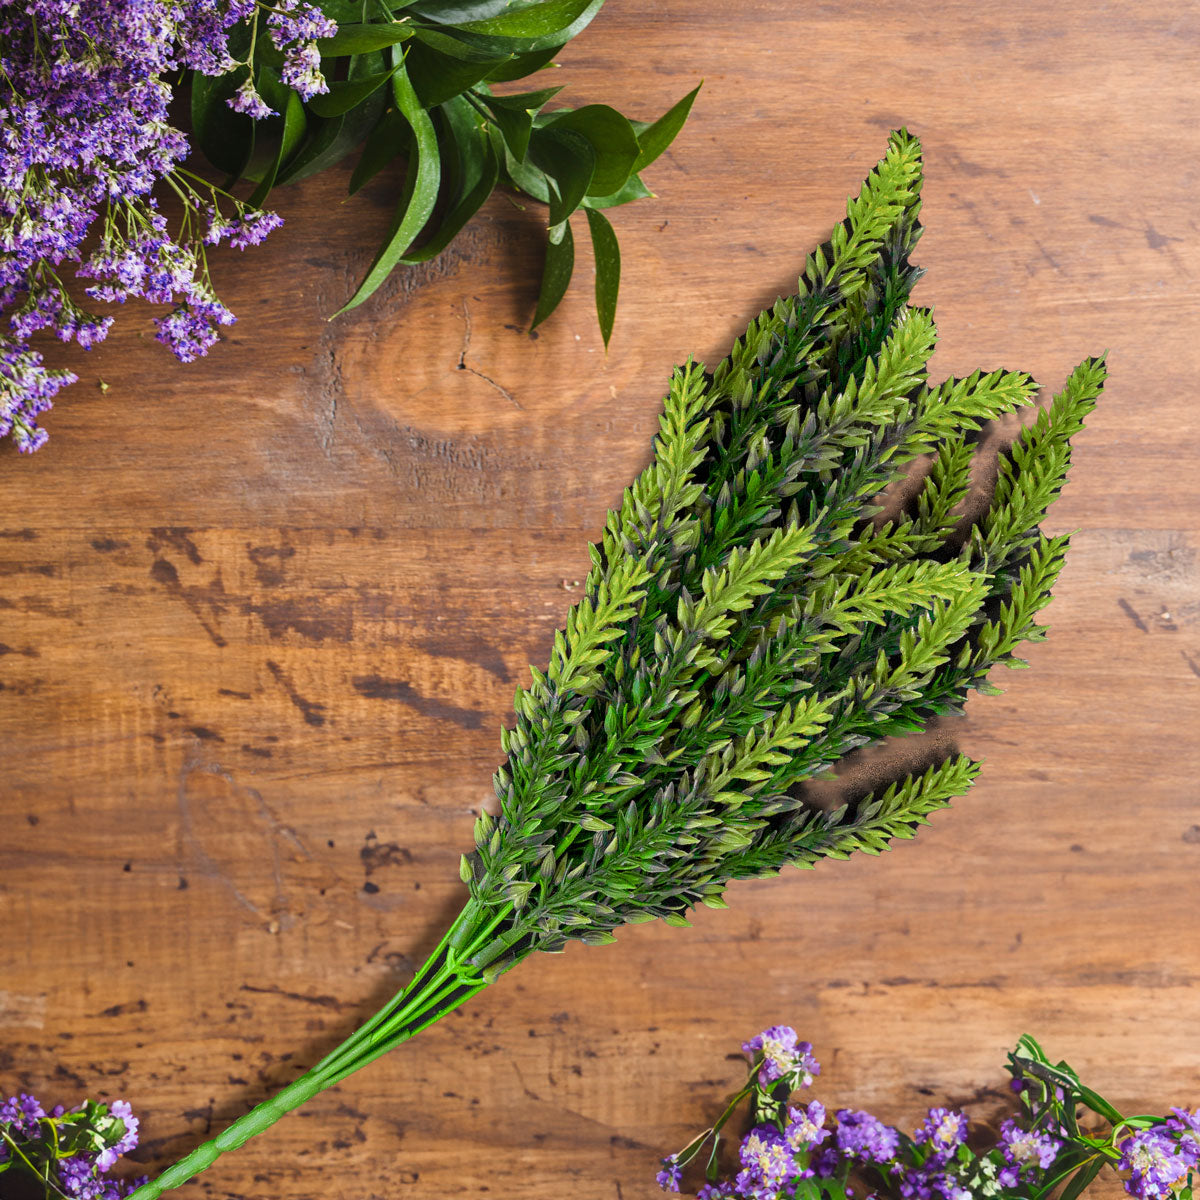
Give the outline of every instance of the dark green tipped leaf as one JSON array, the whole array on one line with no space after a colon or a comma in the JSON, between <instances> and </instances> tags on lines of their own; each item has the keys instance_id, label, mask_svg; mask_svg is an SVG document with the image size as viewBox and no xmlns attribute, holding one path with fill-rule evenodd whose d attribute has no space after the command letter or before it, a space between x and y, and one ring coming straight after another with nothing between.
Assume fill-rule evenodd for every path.
<instances>
[{"instance_id":1,"label":"dark green tipped leaf","mask_svg":"<svg viewBox=\"0 0 1200 1200\"><path fill-rule=\"evenodd\" d=\"M541 2L527 5L512 5L504 12L483 19L458 22L461 28L472 33L492 37L531 39L560 36L565 42L568 30L594 5L594 0L541 0Z\"/></svg>"},{"instance_id":2,"label":"dark green tipped leaf","mask_svg":"<svg viewBox=\"0 0 1200 1200\"><path fill-rule=\"evenodd\" d=\"M488 77L489 82L507 82L525 78L547 66L563 48L563 44L553 44L542 49L520 53L514 52L509 60L491 73Z\"/></svg>"},{"instance_id":3,"label":"dark green tipped leaf","mask_svg":"<svg viewBox=\"0 0 1200 1200\"><path fill-rule=\"evenodd\" d=\"M389 110L380 120L365 142L362 154L352 173L347 189L352 196L392 161L409 153L412 145L412 130L404 116L396 110Z\"/></svg>"},{"instance_id":4,"label":"dark green tipped leaf","mask_svg":"<svg viewBox=\"0 0 1200 1200\"><path fill-rule=\"evenodd\" d=\"M686 95L656 121L649 125L633 122L639 148L638 156L633 169L638 173L655 160L669 147L684 125L702 85L702 83Z\"/></svg>"},{"instance_id":5,"label":"dark green tipped leaf","mask_svg":"<svg viewBox=\"0 0 1200 1200\"><path fill-rule=\"evenodd\" d=\"M282 113L282 125L279 136L279 145L270 165L248 200L251 207L260 207L265 201L275 183L282 165L288 161L303 139L307 126L307 121L302 103L295 92L272 79L269 84L264 77L262 91L267 102L275 104Z\"/></svg>"},{"instance_id":6,"label":"dark green tipped leaf","mask_svg":"<svg viewBox=\"0 0 1200 1200\"><path fill-rule=\"evenodd\" d=\"M535 329L553 313L566 292L574 267L574 247L572 231L568 222L551 231L551 236L548 240L545 263L537 307L531 329ZM553 239L557 231L558 241Z\"/></svg>"},{"instance_id":7,"label":"dark green tipped leaf","mask_svg":"<svg viewBox=\"0 0 1200 1200\"><path fill-rule=\"evenodd\" d=\"M318 116L329 118L340 116L355 108L391 79L395 67L390 70L375 73L360 79L351 79L330 84L328 93L315 96L308 102L309 109Z\"/></svg>"},{"instance_id":8,"label":"dark green tipped leaf","mask_svg":"<svg viewBox=\"0 0 1200 1200\"><path fill-rule=\"evenodd\" d=\"M540 129L558 132L568 131L587 139L595 152L596 166L588 191L591 195L606 196L618 191L626 184L639 153L638 142L629 121L610 106L597 104L540 118L536 121Z\"/></svg>"},{"instance_id":9,"label":"dark green tipped leaf","mask_svg":"<svg viewBox=\"0 0 1200 1200\"><path fill-rule=\"evenodd\" d=\"M507 56L500 57L463 58L445 53L415 38L408 49L406 67L418 97L426 108L432 108L459 96L479 82L488 78L497 67L507 60Z\"/></svg>"},{"instance_id":10,"label":"dark green tipped leaf","mask_svg":"<svg viewBox=\"0 0 1200 1200\"><path fill-rule=\"evenodd\" d=\"M595 291L596 309L604 343L607 348L611 336L615 317L620 279L620 253L617 238L609 220L597 211L588 207L586 211L594 252L596 276Z\"/></svg>"},{"instance_id":11,"label":"dark green tipped leaf","mask_svg":"<svg viewBox=\"0 0 1200 1200\"><path fill-rule=\"evenodd\" d=\"M604 209L619 206L629 203L634 200L653 197L654 193L650 191L636 174L630 176L623 187L618 192L605 196L587 196L583 203L586 208Z\"/></svg>"},{"instance_id":12,"label":"dark green tipped leaf","mask_svg":"<svg viewBox=\"0 0 1200 1200\"><path fill-rule=\"evenodd\" d=\"M354 309L374 293L423 229L436 204L441 175L436 132L428 113L420 104L402 65L398 64L392 79L392 89L397 107L411 126L413 134L413 153L409 163L404 192L394 221L385 243L358 289L336 315Z\"/></svg>"},{"instance_id":13,"label":"dark green tipped leaf","mask_svg":"<svg viewBox=\"0 0 1200 1200\"><path fill-rule=\"evenodd\" d=\"M578 208L589 188L597 165L597 159L591 143L585 138L567 131L539 130L531 143L530 155L533 163L545 173L550 185L549 208L549 223L551 227L560 225Z\"/></svg>"},{"instance_id":14,"label":"dark green tipped leaf","mask_svg":"<svg viewBox=\"0 0 1200 1200\"><path fill-rule=\"evenodd\" d=\"M412 25L406 22L388 24L374 23L340 24L336 35L331 38L318 40L317 46L323 58L329 59L351 55L365 54L385 49L411 38L414 32Z\"/></svg>"}]
</instances>

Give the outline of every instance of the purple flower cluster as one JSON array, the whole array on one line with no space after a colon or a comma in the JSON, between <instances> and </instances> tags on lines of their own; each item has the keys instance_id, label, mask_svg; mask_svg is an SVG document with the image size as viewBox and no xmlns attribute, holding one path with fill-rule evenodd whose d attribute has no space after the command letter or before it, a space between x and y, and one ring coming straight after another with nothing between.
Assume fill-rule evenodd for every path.
<instances>
[{"instance_id":1,"label":"purple flower cluster","mask_svg":"<svg viewBox=\"0 0 1200 1200\"><path fill-rule=\"evenodd\" d=\"M899 1136L896 1130L884 1124L871 1114L864 1111L840 1110L837 1115L836 1144L841 1156L867 1163L883 1164L891 1161L896 1155L899 1145Z\"/></svg>"},{"instance_id":2,"label":"purple flower cluster","mask_svg":"<svg viewBox=\"0 0 1200 1200\"><path fill-rule=\"evenodd\" d=\"M819 1072L819 1065L813 1056L811 1043L798 1041L796 1031L788 1026L771 1026L742 1045L743 1052L753 1056L762 1054L758 1077L763 1088L777 1082L786 1082L793 1087L808 1087Z\"/></svg>"},{"instance_id":3,"label":"purple flower cluster","mask_svg":"<svg viewBox=\"0 0 1200 1200\"><path fill-rule=\"evenodd\" d=\"M1200 1109L1190 1110L1179 1107L1172 1107L1173 1116L1165 1122L1166 1128L1176 1135L1178 1140L1178 1152L1192 1168L1200 1167Z\"/></svg>"},{"instance_id":4,"label":"purple flower cluster","mask_svg":"<svg viewBox=\"0 0 1200 1200\"><path fill-rule=\"evenodd\" d=\"M35 1097L22 1093L12 1097L0 1105L0 1125L6 1126L9 1134L26 1139L39 1139L41 1135L40 1119L47 1115ZM0 1152L7 1152L7 1143L0 1144Z\"/></svg>"},{"instance_id":5,"label":"purple flower cluster","mask_svg":"<svg viewBox=\"0 0 1200 1200\"><path fill-rule=\"evenodd\" d=\"M657 1180L665 1190L680 1192L683 1167L711 1140L714 1163L721 1129L743 1097L753 1097L754 1126L739 1146L739 1169L733 1178L706 1183L697 1200L793 1200L805 1179L807 1194L854 1195L847 1185L855 1178L874 1179L886 1193L908 1200L973 1200L980 1195L1018 1200L1046 1187L1068 1159L1081 1170L1104 1158L1126 1176L1123 1186L1137 1200L1178 1200L1179 1195L1190 1195L1191 1174L1200 1164L1200 1111L1173 1107L1171 1116L1155 1122L1143 1117L1115 1124L1109 1142L1076 1133L1072 1113L1081 1105L1112 1118L1112 1107L1058 1079L1078 1081L1063 1063L1049 1080L1025 1068L1027 1057L1009 1055L1019 1077L1014 1081L1027 1115L1004 1121L997 1143L989 1150L977 1153L967 1145L968 1119L965 1113L944 1107L931 1108L910 1139L865 1110L839 1109L830 1129L825 1107L815 1099L802 1106L789 1105L780 1094L785 1083L794 1089L808 1086L819 1069L809 1043L798 1041L794 1029L774 1025L742 1045L755 1056L746 1085L714 1126L677 1155L665 1159ZM1043 1053L1032 1039L1023 1038L1017 1049Z\"/></svg>"},{"instance_id":6,"label":"purple flower cluster","mask_svg":"<svg viewBox=\"0 0 1200 1200\"><path fill-rule=\"evenodd\" d=\"M236 62L229 51L229 33L241 21L257 26L264 11L272 42L283 54L282 76L306 98L325 89L314 39L331 35L337 27L305 0L285 0L269 7L256 0L25 0L20 4L0 3L0 309L8 315L7 329L0 330L0 438L11 432L20 450L35 451L46 439L37 422L60 389L76 379L69 371L47 369L29 340L43 330L88 349L105 337L113 319L85 312L68 293L58 273L64 263L76 263L75 274L93 281L84 291L92 301L119 302L134 296L173 308L157 321L157 338L186 363L205 353L233 316L213 293L204 248L225 240L238 249L256 244L281 223L276 215L252 210L181 168L189 143L168 121L169 73L186 67L208 74L245 71L242 95L256 96L249 61ZM183 200L182 227L172 237L152 191L163 182ZM99 231L98 245L85 259L84 240ZM219 195L235 210L232 219L220 213ZM264 104L253 115L270 115Z\"/></svg>"},{"instance_id":7,"label":"purple flower cluster","mask_svg":"<svg viewBox=\"0 0 1200 1200\"><path fill-rule=\"evenodd\" d=\"M1125 1184L1127 1192L1141 1200L1169 1200L1187 1175L1190 1167L1196 1165L1179 1152L1179 1145L1162 1128L1151 1128L1138 1132L1120 1142L1119 1169L1130 1174Z\"/></svg>"},{"instance_id":8,"label":"purple flower cluster","mask_svg":"<svg viewBox=\"0 0 1200 1200\"><path fill-rule=\"evenodd\" d=\"M1003 1186L1011 1188L1035 1178L1053 1163L1064 1143L1048 1132L1022 1129L1015 1119L1011 1118L1002 1123L999 1144L1006 1166L999 1171L998 1179Z\"/></svg>"},{"instance_id":9,"label":"purple flower cluster","mask_svg":"<svg viewBox=\"0 0 1200 1200\"><path fill-rule=\"evenodd\" d=\"M81 1200L122 1200L145 1181L146 1176L128 1182L105 1177L120 1156L137 1146L139 1123L128 1104L120 1100L107 1105L89 1101L68 1113L59 1105L47 1113L34 1097L22 1093L0 1104L0 1162L12 1158L11 1170L27 1177L31 1171L37 1180L51 1180L46 1192Z\"/></svg>"},{"instance_id":10,"label":"purple flower cluster","mask_svg":"<svg viewBox=\"0 0 1200 1200\"><path fill-rule=\"evenodd\" d=\"M656 1181L664 1191L679 1192L682 1173L682 1169L677 1160L676 1156L672 1155L663 1158L663 1169L656 1174Z\"/></svg>"}]
</instances>

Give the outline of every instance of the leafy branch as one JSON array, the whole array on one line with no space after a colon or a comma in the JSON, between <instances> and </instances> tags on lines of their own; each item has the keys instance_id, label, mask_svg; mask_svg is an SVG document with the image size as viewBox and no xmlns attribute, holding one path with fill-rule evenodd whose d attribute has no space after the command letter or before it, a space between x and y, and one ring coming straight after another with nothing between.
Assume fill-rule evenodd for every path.
<instances>
[{"instance_id":1,"label":"leafy branch","mask_svg":"<svg viewBox=\"0 0 1200 1200\"><path fill-rule=\"evenodd\" d=\"M546 256L533 328L549 317L565 294L575 266L571 217L584 212L596 264L595 302L601 332L607 346L615 319L621 267L618 240L605 211L653 195L640 176L671 144L688 117L699 86L651 123L631 120L605 104L549 108L563 87L549 86L517 93L503 87L554 65L553 59L598 13L604 0L402 0L370 5L358 0L319 0L321 13L337 22L337 34L316 41L326 91L305 99L286 83L285 55L266 36L254 36L264 4L229 36L239 67L215 78L192 75L191 120L198 146L220 171L256 183L251 202L261 206L275 187L316 174L359 152L348 186L353 195L397 159L406 162L403 188L389 229L361 283L338 312L347 312L367 300L396 268L430 260L447 247L498 186L548 207ZM246 88L263 98L266 120L231 110L228 103Z\"/></svg>"},{"instance_id":2,"label":"leafy branch","mask_svg":"<svg viewBox=\"0 0 1200 1200\"><path fill-rule=\"evenodd\" d=\"M726 359L709 372L690 362L673 375L649 464L610 514L580 600L555 638L548 668L515 694L515 723L501 737L506 760L494 777L498 811L481 814L460 871L470 893L464 908L409 986L305 1076L137 1192L137 1200L153 1200L308 1098L415 1035L535 951L559 951L571 938L601 945L623 925L656 919L683 925L695 904L721 906L728 882L888 848L970 787L980 766L956 753L825 811L812 804L807 789L853 751L960 711L971 690L989 691L991 667L1021 665L1013 651L1044 632L1035 621L1061 566L1067 539L1042 535L1039 525L1067 477L1072 438L1095 403L1105 378L1102 360L1089 359L1003 453L992 497L981 513L965 509L976 453L971 437L984 423L1032 404L1037 388L1023 372L992 371L934 385L927 374L937 335L930 312L907 304L919 272L908 260L920 234L921 157L918 141L900 130L827 242L809 257L797 294L757 317Z\"/></svg>"}]
</instances>

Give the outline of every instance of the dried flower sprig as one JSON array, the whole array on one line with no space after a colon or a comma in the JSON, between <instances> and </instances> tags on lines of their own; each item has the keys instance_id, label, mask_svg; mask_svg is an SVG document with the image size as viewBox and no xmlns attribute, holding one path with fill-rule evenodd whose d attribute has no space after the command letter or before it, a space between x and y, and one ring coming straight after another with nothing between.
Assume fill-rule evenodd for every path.
<instances>
[{"instance_id":1,"label":"dried flower sprig","mask_svg":"<svg viewBox=\"0 0 1200 1200\"><path fill-rule=\"evenodd\" d=\"M173 307L156 320L157 338L186 363L205 353L235 316L216 297L208 271L207 248L224 241L240 249L259 243L282 222L276 215L245 203L181 166L189 150L187 138L169 122L170 76L183 69L224 71L233 65L227 48L231 29L254 5L254 0L31 0L0 6L0 312L7 318L0 332L0 438L11 433L20 451L33 452L48 436L38 421L60 389L77 378L66 370L48 370L30 340L43 329L87 349L105 338L114 318L85 310L69 293L62 277L72 267L90 301L119 304L134 296ZM155 189L172 193L182 204L182 217L173 231L158 204ZM303 53L303 44L287 44L287 54Z\"/></svg>"},{"instance_id":2,"label":"dried flower sprig","mask_svg":"<svg viewBox=\"0 0 1200 1200\"><path fill-rule=\"evenodd\" d=\"M775 1025L742 1046L752 1057L750 1075L716 1121L679 1152L665 1157L656 1179L664 1191L680 1192L685 1167L709 1147L699 1200L847 1200L851 1178L862 1177L882 1194L909 1200L962 1200L992 1196L999 1200L1043 1200L1061 1187L1058 1200L1076 1200L1107 1165L1120 1174L1126 1191L1139 1200L1192 1200L1192 1177L1200 1163L1200 1110L1174 1107L1170 1116L1122 1116L1113 1105L1084 1084L1065 1061L1052 1065L1037 1042L1026 1034L1007 1057L1012 1089L1019 1097L1024 1114L1004 1120L995 1144L983 1150L968 1145L968 1116L962 1112L936 1106L909 1137L865 1111L839 1110L831 1121L819 1100L795 1105L793 1093L810 1085L818 1068L809 1043L799 1042L793 1029ZM748 1098L752 1127L739 1143L737 1172L721 1181L720 1144L724 1127ZM1089 1113L1109 1127L1092 1129Z\"/></svg>"},{"instance_id":3,"label":"dried flower sprig","mask_svg":"<svg viewBox=\"0 0 1200 1200\"><path fill-rule=\"evenodd\" d=\"M139 1122L126 1102L104 1103L88 1100L69 1112L59 1105L47 1112L35 1097L23 1093L0 1103L0 1194L7 1196L69 1198L76 1200L121 1200L145 1180L145 1175L131 1182L107 1176L118 1159L137 1146Z\"/></svg>"},{"instance_id":4,"label":"dried flower sprig","mask_svg":"<svg viewBox=\"0 0 1200 1200\"><path fill-rule=\"evenodd\" d=\"M919 272L908 260L919 233L921 162L917 140L899 131L830 240L808 259L798 295L762 314L714 372L689 362L673 377L651 462L609 518L581 599L556 637L548 670L515 695L516 725L501 736L508 760L494 778L500 813L478 818L475 850L461 861L470 899L408 987L313 1069L140 1190L137 1200L154 1200L314 1095L414 1036L535 951L609 942L618 926L658 918L680 925L697 902L720 907L727 882L888 847L970 786L979 765L958 754L827 812L810 803L804 788L851 751L959 710L971 689L986 691L993 664L1020 665L1015 648L1043 634L1035 619L1060 568L1068 539L1043 535L1037 526L1065 480L1073 436L1100 393L1105 368L1089 358L1002 456L990 503L980 515L964 515L976 432L983 423L1031 403L1036 385L1023 372L997 371L932 385L925 371L936 340L931 314L906 303ZM916 502L881 523L880 495L923 465Z\"/></svg>"}]
</instances>

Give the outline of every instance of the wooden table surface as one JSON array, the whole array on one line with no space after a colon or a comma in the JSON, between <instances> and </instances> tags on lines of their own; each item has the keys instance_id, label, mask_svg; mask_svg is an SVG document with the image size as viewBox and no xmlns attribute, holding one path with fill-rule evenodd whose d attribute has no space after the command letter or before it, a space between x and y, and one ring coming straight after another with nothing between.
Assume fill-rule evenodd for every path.
<instances>
[{"instance_id":1,"label":"wooden table surface","mask_svg":"<svg viewBox=\"0 0 1200 1200\"><path fill-rule=\"evenodd\" d=\"M660 198L616 213L626 266L616 333L607 357L593 322L587 254L563 310L531 338L542 214L496 196L450 251L332 324L387 221L394 179L345 204L341 170L277 195L288 224L262 249L217 257L218 290L241 318L210 358L185 369L152 341L148 311L123 311L109 343L89 354L50 351L82 376L47 420L52 442L31 460L0 450L0 1088L73 1104L87 1094L128 1099L143 1118L142 1162L162 1166L303 1070L404 981L462 899L456 866L499 759L498 732L528 663L544 663L608 508L644 461L670 367L691 353L713 362L758 309L790 285L898 124L908 125L927 147L923 303L934 303L942 336L935 373L1022 366L1055 388L1083 355L1109 349L1111 378L1049 526L1079 530L1030 671L1006 673L1002 698L976 697L954 735L987 766L972 794L895 852L731 888L729 912L701 911L690 930L637 926L611 947L531 960L418 1040L317 1099L180 1194L247 1198L652 1197L655 1162L707 1122L742 1074L737 1043L773 1021L796 1025L825 1065L819 1095L910 1123L944 1100L996 1121L1005 1107L1003 1052L1028 1030L1129 1111L1200 1103L1200 737L1200 483L1196 381L1200 376L1200 7L1156 0L797 4L614 0L561 58L570 101L612 101L634 115L654 115L704 77L692 122L647 177Z\"/></svg>"}]
</instances>

